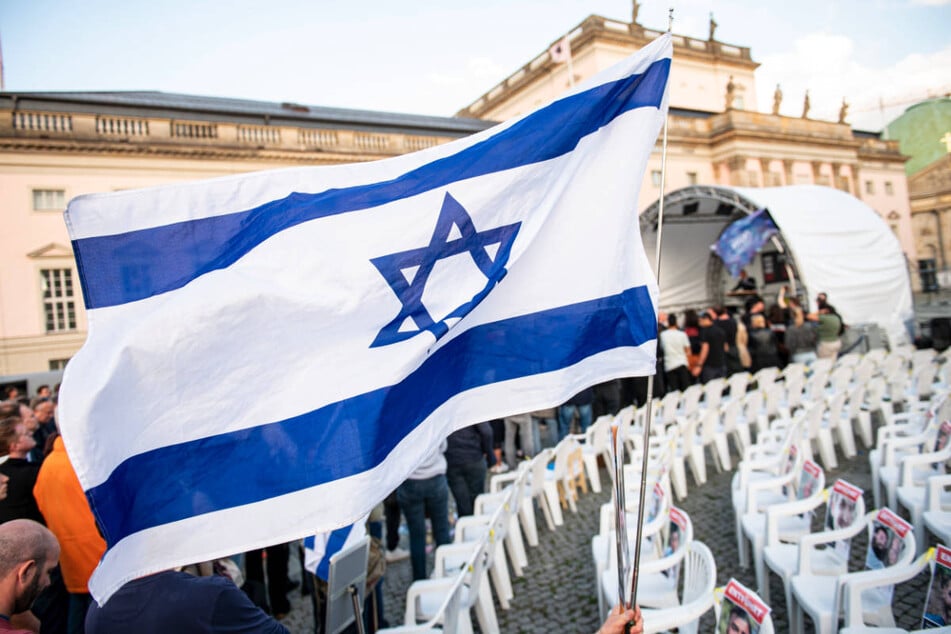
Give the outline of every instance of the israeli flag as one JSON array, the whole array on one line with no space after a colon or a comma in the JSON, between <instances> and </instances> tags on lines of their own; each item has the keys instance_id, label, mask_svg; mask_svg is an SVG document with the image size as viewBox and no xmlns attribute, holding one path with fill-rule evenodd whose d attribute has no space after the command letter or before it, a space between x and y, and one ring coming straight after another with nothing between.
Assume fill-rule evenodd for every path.
<instances>
[{"instance_id":1,"label":"israeli flag","mask_svg":"<svg viewBox=\"0 0 951 634\"><path fill-rule=\"evenodd\" d=\"M636 203L643 174L666 113L671 41L664 35L643 50L541 109L450 144L378 162L274 171L149 189L78 197L65 211L89 316L88 342L68 365L60 398L63 439L109 547L89 584L100 603L131 578L171 568L352 525L403 480L449 432L478 422L557 405L585 387L619 377L651 374L654 370L656 284L641 244Z\"/></svg>"},{"instance_id":2,"label":"israeli flag","mask_svg":"<svg viewBox=\"0 0 951 634\"><path fill-rule=\"evenodd\" d=\"M304 538L304 565L307 570L324 581L329 581L330 561L332 556L356 543L367 534L366 517L351 525L336 529L328 533L322 533Z\"/></svg>"}]
</instances>

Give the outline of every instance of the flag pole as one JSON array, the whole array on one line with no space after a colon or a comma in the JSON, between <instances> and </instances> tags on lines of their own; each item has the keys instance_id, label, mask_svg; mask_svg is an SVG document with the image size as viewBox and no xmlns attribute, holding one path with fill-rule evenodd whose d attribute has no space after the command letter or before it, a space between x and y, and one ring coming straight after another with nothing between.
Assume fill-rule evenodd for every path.
<instances>
[{"instance_id":1,"label":"flag pole","mask_svg":"<svg viewBox=\"0 0 951 634\"><path fill-rule=\"evenodd\" d=\"M643 435L643 439L639 501L637 512L636 535L634 547L634 557L631 569L631 584L630 599L627 605L633 608L636 604L638 581L638 574L643 527L649 454L650 429L652 420L652 411L654 374L648 376ZM659 289L660 285L662 232L664 213L669 113L665 117L663 129L661 179L658 212L657 236L655 248L655 271ZM672 33L673 13L674 9L670 7L668 19L668 34Z\"/></svg>"},{"instance_id":2,"label":"flag pole","mask_svg":"<svg viewBox=\"0 0 951 634\"><path fill-rule=\"evenodd\" d=\"M612 449L614 476L614 500L618 587L618 603L623 606L625 599L625 584L627 577L627 570L626 566L629 556L626 522L626 512L625 489L623 469L624 458L623 460L624 447L623 432L620 428L620 419L618 416L611 427L612 437Z\"/></svg>"}]
</instances>

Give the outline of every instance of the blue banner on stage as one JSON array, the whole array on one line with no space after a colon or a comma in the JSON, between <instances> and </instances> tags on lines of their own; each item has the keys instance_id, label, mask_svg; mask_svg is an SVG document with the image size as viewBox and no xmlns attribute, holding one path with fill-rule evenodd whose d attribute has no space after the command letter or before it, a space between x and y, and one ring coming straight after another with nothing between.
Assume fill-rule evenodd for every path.
<instances>
[{"instance_id":1,"label":"blue banner on stage","mask_svg":"<svg viewBox=\"0 0 951 634\"><path fill-rule=\"evenodd\" d=\"M734 222L723 231L715 244L711 247L721 259L733 278L738 277L742 269L750 263L769 238L778 233L778 229L769 214L764 208Z\"/></svg>"}]
</instances>

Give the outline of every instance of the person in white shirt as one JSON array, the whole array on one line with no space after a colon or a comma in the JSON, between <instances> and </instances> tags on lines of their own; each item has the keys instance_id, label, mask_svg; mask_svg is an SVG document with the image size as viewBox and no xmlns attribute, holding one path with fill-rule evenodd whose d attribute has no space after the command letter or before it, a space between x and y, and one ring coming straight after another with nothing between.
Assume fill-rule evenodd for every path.
<instances>
[{"instance_id":1,"label":"person in white shirt","mask_svg":"<svg viewBox=\"0 0 951 634\"><path fill-rule=\"evenodd\" d=\"M665 375L668 391L685 390L691 383L691 378L688 366L687 356L690 351L690 344L688 336L682 331L678 329L676 315L670 314L667 319L668 328L659 334L664 355L665 367Z\"/></svg>"},{"instance_id":2,"label":"person in white shirt","mask_svg":"<svg viewBox=\"0 0 951 634\"><path fill-rule=\"evenodd\" d=\"M450 534L448 501L449 491L446 475L447 463L444 455L447 445L445 440L430 453L397 489L397 497L409 530L410 554L414 581L428 578L426 567L426 515L430 517L434 541L437 546L450 543Z\"/></svg>"}]
</instances>

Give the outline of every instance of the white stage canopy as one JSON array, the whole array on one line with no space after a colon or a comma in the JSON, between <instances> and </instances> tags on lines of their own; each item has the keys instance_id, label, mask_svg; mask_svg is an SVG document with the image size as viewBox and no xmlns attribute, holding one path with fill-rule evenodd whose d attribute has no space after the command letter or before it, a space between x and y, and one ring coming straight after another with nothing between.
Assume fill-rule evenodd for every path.
<instances>
[{"instance_id":1,"label":"white stage canopy","mask_svg":"<svg viewBox=\"0 0 951 634\"><path fill-rule=\"evenodd\" d=\"M848 325L875 323L884 329L892 342L908 340L907 322L913 318L912 297L907 264L899 242L883 219L869 206L847 193L827 187L807 185L771 188L741 188L714 186L691 186L666 195L660 279L660 309L701 308L723 302L729 279L718 257L709 250L728 224L759 209L766 208L781 231L762 252L776 252L795 283L813 309L816 294L824 291ZM778 289L789 281L769 281L775 274L756 259L752 268L767 304L774 303ZM649 258L653 263L658 209L657 202L641 215L641 230Z\"/></svg>"}]
</instances>

